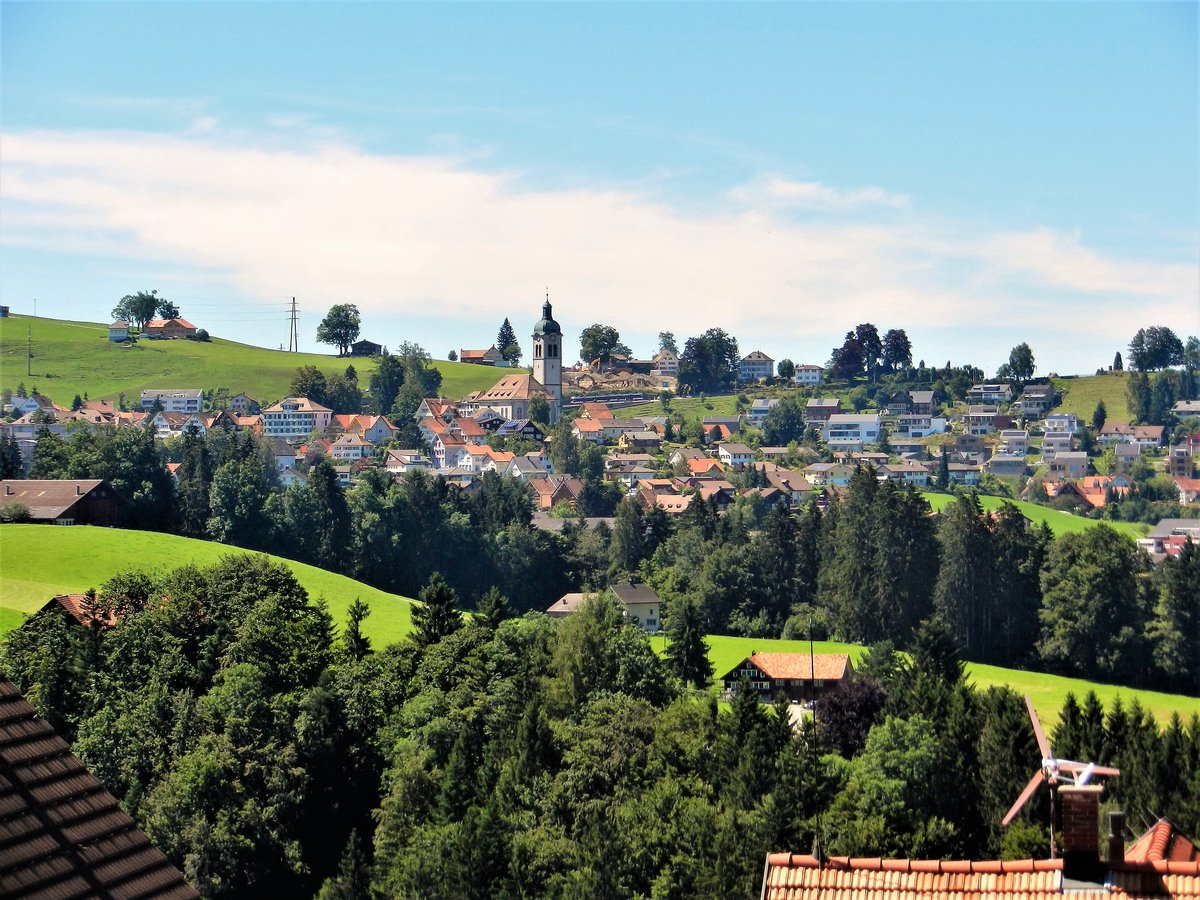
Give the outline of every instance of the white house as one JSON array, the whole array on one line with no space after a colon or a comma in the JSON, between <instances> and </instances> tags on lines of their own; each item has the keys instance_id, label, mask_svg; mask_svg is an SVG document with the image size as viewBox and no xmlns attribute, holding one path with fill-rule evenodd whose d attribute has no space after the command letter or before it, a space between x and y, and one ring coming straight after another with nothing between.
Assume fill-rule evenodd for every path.
<instances>
[{"instance_id":1,"label":"white house","mask_svg":"<svg viewBox=\"0 0 1200 900\"><path fill-rule=\"evenodd\" d=\"M880 414L836 414L830 416L823 426L822 435L827 446L832 450L860 450L867 444L879 443L882 432L882 422Z\"/></svg>"},{"instance_id":2,"label":"white house","mask_svg":"<svg viewBox=\"0 0 1200 900\"><path fill-rule=\"evenodd\" d=\"M263 421L263 434L267 437L304 437L314 431L323 431L329 426L332 414L332 410L304 398L289 397L263 409L261 413Z\"/></svg>"},{"instance_id":3,"label":"white house","mask_svg":"<svg viewBox=\"0 0 1200 900\"><path fill-rule=\"evenodd\" d=\"M108 340L111 342L121 342L129 339L129 332L130 326L128 322L118 321L110 324L108 331Z\"/></svg>"},{"instance_id":4,"label":"white house","mask_svg":"<svg viewBox=\"0 0 1200 900\"><path fill-rule=\"evenodd\" d=\"M717 447L719 460L726 466L743 466L751 462L753 458L753 451L745 444L721 442Z\"/></svg>"},{"instance_id":5,"label":"white house","mask_svg":"<svg viewBox=\"0 0 1200 900\"><path fill-rule=\"evenodd\" d=\"M761 351L756 350L741 359L738 366L738 380L742 382L752 382L772 378L774 374L774 360Z\"/></svg>"},{"instance_id":6,"label":"white house","mask_svg":"<svg viewBox=\"0 0 1200 900\"><path fill-rule=\"evenodd\" d=\"M1043 438L1042 453L1044 462L1048 462L1060 453L1069 452L1073 449L1074 438L1072 432L1065 430L1045 431Z\"/></svg>"},{"instance_id":7,"label":"white house","mask_svg":"<svg viewBox=\"0 0 1200 900\"><path fill-rule=\"evenodd\" d=\"M1023 456L1027 454L1029 449L1029 435L1027 430L1004 430L1000 432L1001 451L1010 455L1016 455Z\"/></svg>"},{"instance_id":8,"label":"white house","mask_svg":"<svg viewBox=\"0 0 1200 900\"><path fill-rule=\"evenodd\" d=\"M807 364L796 366L793 380L797 385L806 386L814 386L820 383L824 370L822 366Z\"/></svg>"},{"instance_id":9,"label":"white house","mask_svg":"<svg viewBox=\"0 0 1200 900\"><path fill-rule=\"evenodd\" d=\"M1046 416L1043 420L1043 427L1046 432L1057 431L1065 431L1073 435L1079 432L1079 423L1076 415L1072 413L1057 413Z\"/></svg>"},{"instance_id":10,"label":"white house","mask_svg":"<svg viewBox=\"0 0 1200 900\"><path fill-rule=\"evenodd\" d=\"M154 406L156 399L161 405L163 411L171 413L198 413L202 411L202 389L172 390L142 390L140 403L143 411L149 412Z\"/></svg>"}]
</instances>

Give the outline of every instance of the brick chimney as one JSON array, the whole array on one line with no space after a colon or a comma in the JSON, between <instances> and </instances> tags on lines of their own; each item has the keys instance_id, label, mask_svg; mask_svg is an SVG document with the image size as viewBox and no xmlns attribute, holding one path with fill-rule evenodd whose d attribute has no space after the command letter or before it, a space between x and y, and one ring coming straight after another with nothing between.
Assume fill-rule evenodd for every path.
<instances>
[{"instance_id":1,"label":"brick chimney","mask_svg":"<svg viewBox=\"0 0 1200 900\"><path fill-rule=\"evenodd\" d=\"M1107 816L1109 832L1107 839L1108 853L1107 857L1110 864L1124 862L1124 846L1125 814L1121 811L1110 811Z\"/></svg>"},{"instance_id":2,"label":"brick chimney","mask_svg":"<svg viewBox=\"0 0 1200 900\"><path fill-rule=\"evenodd\" d=\"M1057 794L1060 805L1063 836L1063 852L1064 878L1091 882L1103 881L1104 871L1100 863L1099 844L1099 810L1102 785L1065 785L1058 788Z\"/></svg>"}]
</instances>

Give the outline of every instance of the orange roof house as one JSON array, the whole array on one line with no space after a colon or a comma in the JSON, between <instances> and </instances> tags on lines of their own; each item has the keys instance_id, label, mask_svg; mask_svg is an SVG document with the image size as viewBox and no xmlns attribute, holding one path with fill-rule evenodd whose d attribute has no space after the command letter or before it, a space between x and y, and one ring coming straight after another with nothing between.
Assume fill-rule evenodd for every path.
<instances>
[{"instance_id":1,"label":"orange roof house","mask_svg":"<svg viewBox=\"0 0 1200 900\"><path fill-rule=\"evenodd\" d=\"M148 335L153 334L158 334L173 338L196 334L198 329L195 325L182 318L173 318L169 319L156 319L148 321L143 331Z\"/></svg>"},{"instance_id":2,"label":"orange roof house","mask_svg":"<svg viewBox=\"0 0 1200 900\"><path fill-rule=\"evenodd\" d=\"M816 699L853 675L853 667L847 654L820 654L772 652L751 654L720 678L724 688L728 692L737 689L743 677L748 678L753 688L766 699L781 693L793 701Z\"/></svg>"}]
</instances>

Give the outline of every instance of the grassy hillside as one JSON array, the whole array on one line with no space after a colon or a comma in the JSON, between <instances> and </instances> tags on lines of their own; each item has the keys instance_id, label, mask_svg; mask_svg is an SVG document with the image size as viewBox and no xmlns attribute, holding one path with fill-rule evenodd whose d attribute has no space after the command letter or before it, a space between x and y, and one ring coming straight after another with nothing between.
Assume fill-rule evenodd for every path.
<instances>
[{"instance_id":1,"label":"grassy hillside","mask_svg":"<svg viewBox=\"0 0 1200 900\"><path fill-rule=\"evenodd\" d=\"M1082 532L1100 524L1099 520L1085 518L1024 501L1007 501L1014 503L1025 517L1038 524L1047 523L1055 535ZM1149 526L1141 523L1121 522L1106 522L1115 530L1136 539L1145 535L1149 530ZM955 499L951 495L928 492L923 494L934 510L941 511ZM981 496L980 500L982 507L990 511L997 508L1006 501L999 497Z\"/></svg>"},{"instance_id":2,"label":"grassy hillside","mask_svg":"<svg viewBox=\"0 0 1200 900\"><path fill-rule=\"evenodd\" d=\"M1062 402L1053 412L1073 413L1082 421L1090 423L1098 402L1104 400L1108 420L1130 422L1133 417L1127 403L1125 374L1113 372L1099 375L1053 379L1054 388L1062 393Z\"/></svg>"},{"instance_id":3,"label":"grassy hillside","mask_svg":"<svg viewBox=\"0 0 1200 900\"><path fill-rule=\"evenodd\" d=\"M967 663L966 676L979 688L1006 685L1021 694L1030 696L1042 720L1050 727L1055 722L1068 692L1073 692L1080 701L1089 690L1094 691L1107 709L1118 695L1126 706L1135 699L1162 723L1166 723L1174 711L1186 720L1194 713L1200 714L1200 698L1129 688L1046 674L973 663ZM710 636L709 658L718 678L729 671L740 661L754 652L808 652L808 641L770 640L723 636ZM848 653L856 661L865 650L857 645L828 642L814 642L814 651L818 653ZM655 647L659 650L662 639L655 639Z\"/></svg>"},{"instance_id":4,"label":"grassy hillside","mask_svg":"<svg viewBox=\"0 0 1200 900\"><path fill-rule=\"evenodd\" d=\"M210 565L231 554L247 552L226 545L157 533L80 526L64 527L10 524L0 526L0 633L15 627L57 593L78 593L98 586L118 572L129 569L168 570L185 564ZM349 604L359 597L371 607L371 615L363 622L363 630L377 648L400 639L411 631L410 600L315 567L277 557L271 558L291 569L313 599L323 597L338 628L345 624Z\"/></svg>"},{"instance_id":5,"label":"grassy hillside","mask_svg":"<svg viewBox=\"0 0 1200 900\"><path fill-rule=\"evenodd\" d=\"M4 372L2 386L14 389L20 381L65 407L77 393L95 399L115 399L122 391L134 406L142 388L229 388L232 393L244 392L257 400L272 401L284 397L296 367L313 364L326 373L341 372L352 362L365 389L376 364L371 360L269 350L215 337L210 342L142 340L130 347L107 341L107 325L22 316L0 319L0 371ZM507 371L446 361L434 361L443 376L442 394L453 399L491 386ZM33 345L32 375L26 375L26 338L31 330Z\"/></svg>"},{"instance_id":6,"label":"grassy hillside","mask_svg":"<svg viewBox=\"0 0 1200 900\"><path fill-rule=\"evenodd\" d=\"M735 416L736 395L710 396L703 400L695 397L672 399L670 404L671 412L681 414L686 421L702 421L704 417L717 416ZM661 403L657 401L632 406L622 410L620 414L632 417L664 415Z\"/></svg>"}]
</instances>

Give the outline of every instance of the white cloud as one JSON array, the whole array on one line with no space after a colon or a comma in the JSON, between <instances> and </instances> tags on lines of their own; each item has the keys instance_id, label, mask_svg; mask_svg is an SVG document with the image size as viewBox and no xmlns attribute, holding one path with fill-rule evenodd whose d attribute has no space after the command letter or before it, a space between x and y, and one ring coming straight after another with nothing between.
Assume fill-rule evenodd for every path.
<instances>
[{"instance_id":1,"label":"white cloud","mask_svg":"<svg viewBox=\"0 0 1200 900\"><path fill-rule=\"evenodd\" d=\"M302 294L313 306L353 299L366 314L448 317L489 323L530 304L549 283L561 318L610 321L626 333L654 334L662 323L681 335L718 325L778 355L824 357L832 339L862 320L930 335L974 333L981 362L1003 358L1018 339L1061 352L1063 321L1079 341L1129 339L1129 310L1114 297L1136 296L1140 311L1162 316L1194 306L1197 273L1192 261L1162 265L1107 258L1085 247L1079 237L1034 229L1021 233L994 233L913 213L907 197L876 187L841 188L767 178L732 190L723 211L702 215L683 212L636 190L530 189L527 174L486 172L464 157L382 156L333 142L282 149L277 144L232 146L198 134L184 139L145 134L22 132L3 136L3 242L11 246L84 249L223 273L244 297ZM944 357L945 351L917 346L919 354Z\"/></svg>"},{"instance_id":2,"label":"white cloud","mask_svg":"<svg viewBox=\"0 0 1200 900\"><path fill-rule=\"evenodd\" d=\"M733 188L725 194L731 202L755 208L788 208L821 211L844 211L867 207L886 207L902 209L909 207L910 199L907 195L889 192L880 187L870 186L846 190L815 182L800 182L774 177L767 177Z\"/></svg>"}]
</instances>

